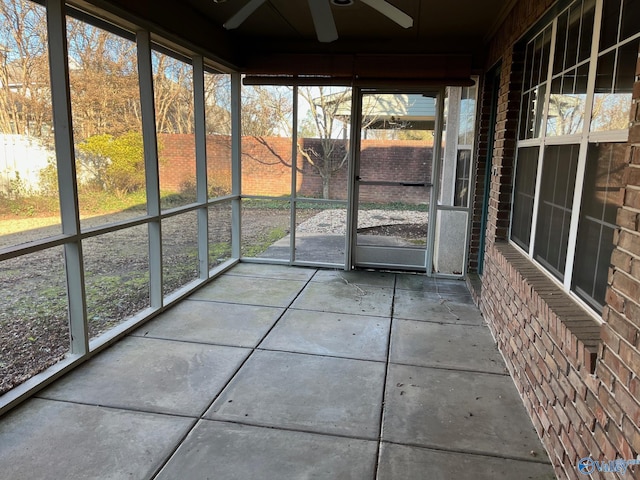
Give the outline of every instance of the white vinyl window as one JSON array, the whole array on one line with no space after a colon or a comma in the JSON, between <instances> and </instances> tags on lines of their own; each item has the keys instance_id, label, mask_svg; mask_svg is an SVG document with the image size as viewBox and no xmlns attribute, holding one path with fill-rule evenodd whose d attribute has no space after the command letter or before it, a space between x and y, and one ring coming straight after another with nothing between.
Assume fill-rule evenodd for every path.
<instances>
[{"instance_id":1,"label":"white vinyl window","mask_svg":"<svg viewBox=\"0 0 640 480\"><path fill-rule=\"evenodd\" d=\"M602 312L607 282L607 271L612 250L617 206L621 205L623 188L624 146L627 139L633 86L640 36L640 0L575 0L547 25L532 35L526 45L516 169L513 198L510 239L516 245L569 291L597 312Z\"/></svg>"}]
</instances>

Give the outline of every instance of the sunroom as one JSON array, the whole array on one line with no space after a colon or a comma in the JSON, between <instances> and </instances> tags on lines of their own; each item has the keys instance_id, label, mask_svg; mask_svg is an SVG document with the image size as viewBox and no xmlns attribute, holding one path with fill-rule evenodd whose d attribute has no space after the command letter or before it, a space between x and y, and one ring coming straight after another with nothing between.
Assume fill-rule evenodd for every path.
<instances>
[{"instance_id":1,"label":"sunroom","mask_svg":"<svg viewBox=\"0 0 640 480\"><path fill-rule=\"evenodd\" d=\"M30 404L45 416L90 418L94 407L107 424L116 410L144 432L156 427L172 439L167 445L151 437L152 463L133 460L130 472L96 456L99 467L144 478L175 478L197 463L196 476L212 466L203 458L220 448L221 479L263 470L275 479L316 473L322 478L432 478L477 462L485 478L518 478L528 471L541 477L580 478L579 460L631 460L640 450L637 397L640 252L638 58L640 3L636 0L518 1L435 5L425 1L343 0L191 0L177 5L165 2L3 0L1 53L0 260L2 359L0 439L17 444ZM18 465L23 457L14 448L1 460ZM87 463L72 454L66 461L84 470ZM487 434L465 433L464 421ZM261 451L252 462L239 459L250 451ZM295 459L282 452L295 443ZM324 462L340 457L332 471ZM63 410L77 404L87 411Z\"/></svg>"}]
</instances>

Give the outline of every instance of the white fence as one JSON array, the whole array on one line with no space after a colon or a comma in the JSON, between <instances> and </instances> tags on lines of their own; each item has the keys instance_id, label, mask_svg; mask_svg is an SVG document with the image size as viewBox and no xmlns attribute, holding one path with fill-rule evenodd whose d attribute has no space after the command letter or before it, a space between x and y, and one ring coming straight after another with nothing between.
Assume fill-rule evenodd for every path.
<instances>
[{"instance_id":1,"label":"white fence","mask_svg":"<svg viewBox=\"0 0 640 480\"><path fill-rule=\"evenodd\" d=\"M34 193L40 191L40 172L47 166L49 159L54 158L54 152L45 148L38 139L24 135L0 134L0 194L9 194L17 188L21 189L23 193L30 192Z\"/></svg>"}]
</instances>

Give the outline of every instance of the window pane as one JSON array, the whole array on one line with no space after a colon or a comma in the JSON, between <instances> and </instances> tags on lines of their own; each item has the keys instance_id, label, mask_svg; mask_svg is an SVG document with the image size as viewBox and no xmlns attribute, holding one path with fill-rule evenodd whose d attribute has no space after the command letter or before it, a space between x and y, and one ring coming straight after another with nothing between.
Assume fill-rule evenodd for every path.
<instances>
[{"instance_id":1,"label":"window pane","mask_svg":"<svg viewBox=\"0 0 640 480\"><path fill-rule=\"evenodd\" d=\"M579 145L563 145L561 146L547 146L544 153L536 233L534 249L534 258L540 262L559 278L563 279L565 264L572 204L579 149Z\"/></svg>"},{"instance_id":2,"label":"window pane","mask_svg":"<svg viewBox=\"0 0 640 480\"><path fill-rule=\"evenodd\" d=\"M291 224L290 213L290 201L276 199L268 200L246 199L242 201L242 225L241 232L242 238L241 247L242 257L253 257L290 260L290 238L289 233Z\"/></svg>"},{"instance_id":3,"label":"window pane","mask_svg":"<svg viewBox=\"0 0 640 480\"><path fill-rule=\"evenodd\" d=\"M463 146L473 145L474 140L475 128L476 86L471 87L466 87L462 88L461 102L459 116L459 132L458 145Z\"/></svg>"},{"instance_id":4,"label":"window pane","mask_svg":"<svg viewBox=\"0 0 640 480\"><path fill-rule=\"evenodd\" d=\"M470 193L469 185L471 184L469 179L471 164L471 150L467 149L457 151L456 168L455 193L454 200L454 206L460 206L467 207Z\"/></svg>"},{"instance_id":5,"label":"window pane","mask_svg":"<svg viewBox=\"0 0 640 480\"><path fill-rule=\"evenodd\" d=\"M67 17L70 90L75 147L81 226L85 228L146 215L145 175L137 66L136 44L132 41L79 20Z\"/></svg>"},{"instance_id":6,"label":"window pane","mask_svg":"<svg viewBox=\"0 0 640 480\"><path fill-rule=\"evenodd\" d=\"M163 268L163 291L165 296L198 278L199 274L198 243L198 233L197 212L193 211L162 219L162 246Z\"/></svg>"},{"instance_id":7,"label":"window pane","mask_svg":"<svg viewBox=\"0 0 640 480\"><path fill-rule=\"evenodd\" d=\"M549 66L550 45L551 35L551 25L550 25L527 45L523 87L523 93L521 109L520 128L520 139L535 138L539 136L540 132L540 125L546 90L546 82Z\"/></svg>"},{"instance_id":8,"label":"window pane","mask_svg":"<svg viewBox=\"0 0 640 480\"><path fill-rule=\"evenodd\" d=\"M638 40L629 42L614 50L598 58L597 77L592 116L591 131L602 131L628 128L636 63L638 55Z\"/></svg>"},{"instance_id":9,"label":"window pane","mask_svg":"<svg viewBox=\"0 0 640 480\"><path fill-rule=\"evenodd\" d=\"M546 135L563 135L576 134L582 131L584 124L587 81L589 65L584 64L567 72L561 76L555 78L552 82L548 113Z\"/></svg>"},{"instance_id":10,"label":"window pane","mask_svg":"<svg viewBox=\"0 0 640 480\"><path fill-rule=\"evenodd\" d=\"M125 229L86 239L83 242L83 253L85 272L85 286L90 338L96 337L138 313L149 306L148 228L146 224Z\"/></svg>"},{"instance_id":11,"label":"window pane","mask_svg":"<svg viewBox=\"0 0 640 480\"><path fill-rule=\"evenodd\" d=\"M312 87L300 86L298 90L298 158L297 197L332 199L346 199L350 144L349 137L352 89L344 87ZM365 105L363 109L372 108Z\"/></svg>"},{"instance_id":12,"label":"window pane","mask_svg":"<svg viewBox=\"0 0 640 480\"><path fill-rule=\"evenodd\" d=\"M210 199L231 194L231 80L230 75L205 72L204 78L205 92L205 105L207 145L207 167L208 195Z\"/></svg>"},{"instance_id":13,"label":"window pane","mask_svg":"<svg viewBox=\"0 0 640 480\"><path fill-rule=\"evenodd\" d=\"M581 23L580 41L578 47L578 56L577 61L581 62L589 58L591 54L591 49L593 32L595 15L595 0L585 0L583 3L583 11Z\"/></svg>"},{"instance_id":14,"label":"window pane","mask_svg":"<svg viewBox=\"0 0 640 480\"><path fill-rule=\"evenodd\" d=\"M564 70L567 41L567 28L568 24L569 10L567 10L558 17L557 22L556 45L555 43L554 59L553 74L555 75L560 73Z\"/></svg>"},{"instance_id":15,"label":"window pane","mask_svg":"<svg viewBox=\"0 0 640 480\"><path fill-rule=\"evenodd\" d=\"M232 212L231 201L226 201L213 204L209 206L209 267L213 268L231 258L232 251L231 248L231 231L232 233L231 222Z\"/></svg>"},{"instance_id":16,"label":"window pane","mask_svg":"<svg viewBox=\"0 0 640 480\"><path fill-rule=\"evenodd\" d=\"M530 240L534 200L537 170L539 151L539 147L518 148L518 154L514 193L514 200L512 216L511 233L511 239L525 250L528 250Z\"/></svg>"},{"instance_id":17,"label":"window pane","mask_svg":"<svg viewBox=\"0 0 640 480\"><path fill-rule=\"evenodd\" d=\"M242 101L242 191L243 195L286 196L291 195L292 141L292 93L289 87L261 86L243 87Z\"/></svg>"},{"instance_id":18,"label":"window pane","mask_svg":"<svg viewBox=\"0 0 640 480\"><path fill-rule=\"evenodd\" d=\"M640 32L640 0L623 0L622 21L620 35L620 42Z\"/></svg>"},{"instance_id":19,"label":"window pane","mask_svg":"<svg viewBox=\"0 0 640 480\"><path fill-rule=\"evenodd\" d=\"M303 202L296 202L295 260L302 262L317 262L333 264L343 266L345 262L345 245L347 209L344 205L333 203Z\"/></svg>"},{"instance_id":20,"label":"window pane","mask_svg":"<svg viewBox=\"0 0 640 480\"><path fill-rule=\"evenodd\" d=\"M57 173L53 137L47 40L46 12L43 6L27 0L0 0L0 31L2 35L0 57L4 59L0 73L0 219L0 248L25 243L61 233L61 228Z\"/></svg>"},{"instance_id":21,"label":"window pane","mask_svg":"<svg viewBox=\"0 0 640 480\"><path fill-rule=\"evenodd\" d=\"M618 40L618 33L621 9L621 0L604 0L603 5L602 22L601 27L599 51L602 51L616 44Z\"/></svg>"},{"instance_id":22,"label":"window pane","mask_svg":"<svg viewBox=\"0 0 640 480\"><path fill-rule=\"evenodd\" d=\"M49 249L0 262L0 395L30 378L63 358L70 346L67 300L62 246Z\"/></svg>"},{"instance_id":23,"label":"window pane","mask_svg":"<svg viewBox=\"0 0 640 480\"><path fill-rule=\"evenodd\" d=\"M152 56L154 92L159 163L159 176L161 195L161 208L165 210L196 202L196 180L194 116L193 70L191 65L166 54L153 51Z\"/></svg>"},{"instance_id":24,"label":"window pane","mask_svg":"<svg viewBox=\"0 0 640 480\"><path fill-rule=\"evenodd\" d=\"M625 166L625 144L590 144L588 150L577 243L572 286L580 296L597 310L601 310L604 303L610 259L613 248L613 235L615 228L617 209L622 205L624 183L622 178Z\"/></svg>"},{"instance_id":25,"label":"window pane","mask_svg":"<svg viewBox=\"0 0 640 480\"><path fill-rule=\"evenodd\" d=\"M523 101L522 108L527 110L521 113L520 139L538 138L541 132L542 116L545 99L547 84L545 83L533 89Z\"/></svg>"}]
</instances>

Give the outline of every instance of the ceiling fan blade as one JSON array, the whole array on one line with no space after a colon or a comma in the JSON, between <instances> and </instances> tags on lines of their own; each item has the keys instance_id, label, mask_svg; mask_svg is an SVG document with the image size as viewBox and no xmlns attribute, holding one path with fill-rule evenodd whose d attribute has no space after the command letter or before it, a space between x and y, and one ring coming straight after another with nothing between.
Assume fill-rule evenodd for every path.
<instances>
[{"instance_id":1,"label":"ceiling fan blade","mask_svg":"<svg viewBox=\"0 0 640 480\"><path fill-rule=\"evenodd\" d=\"M360 0L364 3L386 16L390 19L404 28L409 28L413 26L413 19L408 15L396 7L384 0Z\"/></svg>"},{"instance_id":2,"label":"ceiling fan blade","mask_svg":"<svg viewBox=\"0 0 640 480\"><path fill-rule=\"evenodd\" d=\"M318 41L326 43L337 40L338 35L330 5L329 0L308 0L309 5L318 40Z\"/></svg>"},{"instance_id":3,"label":"ceiling fan blade","mask_svg":"<svg viewBox=\"0 0 640 480\"><path fill-rule=\"evenodd\" d=\"M238 27L256 10L264 3L267 1L265 0L251 0L246 4L227 21L222 25L226 29L234 29Z\"/></svg>"}]
</instances>

